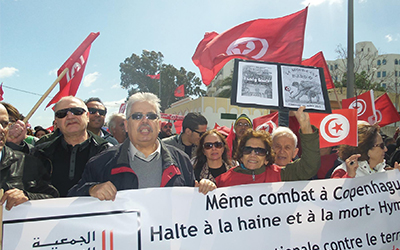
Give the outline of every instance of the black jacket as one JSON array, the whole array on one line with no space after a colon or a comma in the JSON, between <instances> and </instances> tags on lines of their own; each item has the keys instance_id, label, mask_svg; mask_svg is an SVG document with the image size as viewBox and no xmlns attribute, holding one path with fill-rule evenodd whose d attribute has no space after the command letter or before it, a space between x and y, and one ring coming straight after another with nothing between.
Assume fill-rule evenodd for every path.
<instances>
[{"instance_id":1,"label":"black jacket","mask_svg":"<svg viewBox=\"0 0 400 250\"><path fill-rule=\"evenodd\" d=\"M108 149L90 160L86 166L81 180L68 192L68 196L88 196L90 187L96 184L110 181L116 186L117 190L136 189L138 188L138 180L136 175L129 164L129 158L128 151L130 142L129 138L121 144ZM193 187L195 183L193 169L192 165L187 155L182 151L160 141L161 145L162 168L163 170L161 182L161 187L182 186L189 186Z\"/></svg>"},{"instance_id":2,"label":"black jacket","mask_svg":"<svg viewBox=\"0 0 400 250\"><path fill-rule=\"evenodd\" d=\"M61 197L65 197L67 194L69 189L77 183L81 179L84 168L89 159L112 145L102 138L88 131L89 137L86 141L72 147L65 142L63 135L60 135L52 140L38 145L33 150L33 155L39 158L43 163L51 178L51 182L58 190Z\"/></svg>"},{"instance_id":3,"label":"black jacket","mask_svg":"<svg viewBox=\"0 0 400 250\"><path fill-rule=\"evenodd\" d=\"M5 145L2 151L2 156L0 164L0 169L1 187L6 191L13 188L16 188L24 191L25 195L31 200L60 197L58 191L50 184L49 177L40 160L30 155L27 155L18 151L15 151Z\"/></svg>"}]
</instances>

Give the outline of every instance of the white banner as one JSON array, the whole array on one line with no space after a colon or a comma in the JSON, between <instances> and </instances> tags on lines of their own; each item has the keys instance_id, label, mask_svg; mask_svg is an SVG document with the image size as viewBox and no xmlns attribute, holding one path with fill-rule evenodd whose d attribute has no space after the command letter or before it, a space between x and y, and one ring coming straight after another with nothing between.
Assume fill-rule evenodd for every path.
<instances>
[{"instance_id":1,"label":"white banner","mask_svg":"<svg viewBox=\"0 0 400 250\"><path fill-rule=\"evenodd\" d=\"M115 201L101 201L90 197L53 199L28 202L4 212L4 226L3 250L20 249L53 250L75 249L84 250L165 249L233 249L300 250L328 250L371 249L398 250L400 246L400 175L398 170L352 179L338 179L257 184L218 189L205 195L198 193L196 188L179 187L132 190L119 192Z\"/></svg>"}]
</instances>

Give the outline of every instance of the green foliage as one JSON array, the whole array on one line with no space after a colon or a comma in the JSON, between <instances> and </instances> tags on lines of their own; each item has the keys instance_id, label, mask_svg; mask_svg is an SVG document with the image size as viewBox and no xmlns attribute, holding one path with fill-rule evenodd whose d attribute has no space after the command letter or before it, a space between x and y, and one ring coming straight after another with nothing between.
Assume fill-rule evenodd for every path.
<instances>
[{"instance_id":1,"label":"green foliage","mask_svg":"<svg viewBox=\"0 0 400 250\"><path fill-rule=\"evenodd\" d=\"M161 106L163 111L170 106L170 104L180 99L174 96L174 90L183 83L185 87L185 96L204 96L206 92L200 88L202 84L201 80L193 72L187 71L182 67L178 70L174 66L169 64L167 65L162 63L164 57L161 52L143 50L141 57L133 53L130 57L126 58L123 63L120 64L121 80L121 85L124 89L128 89L129 96L138 92L150 92L156 94L161 100ZM160 80L150 78L146 75L155 75L160 72ZM159 92L160 81L161 83L161 95Z\"/></svg>"},{"instance_id":2,"label":"green foliage","mask_svg":"<svg viewBox=\"0 0 400 250\"><path fill-rule=\"evenodd\" d=\"M370 90L379 91L387 91L380 84L380 83L373 82L372 79L371 75L369 75L364 71L360 72L362 73L355 73L355 86L357 93L357 94L361 94ZM343 73L343 77L341 82L335 82L335 86L336 88L340 88L347 87L347 73Z\"/></svg>"}]
</instances>

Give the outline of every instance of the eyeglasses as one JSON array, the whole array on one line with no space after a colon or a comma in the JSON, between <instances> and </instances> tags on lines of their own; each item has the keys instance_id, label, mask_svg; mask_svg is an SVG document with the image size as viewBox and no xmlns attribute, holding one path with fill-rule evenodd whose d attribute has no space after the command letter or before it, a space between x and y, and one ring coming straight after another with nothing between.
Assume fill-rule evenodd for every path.
<instances>
[{"instance_id":1,"label":"eyeglasses","mask_svg":"<svg viewBox=\"0 0 400 250\"><path fill-rule=\"evenodd\" d=\"M173 128L172 127L168 125L167 125L165 126L164 127L164 128L169 129Z\"/></svg>"},{"instance_id":2,"label":"eyeglasses","mask_svg":"<svg viewBox=\"0 0 400 250\"><path fill-rule=\"evenodd\" d=\"M145 119L154 120L158 118L158 115L154 113L150 112L145 115L143 113L139 112L135 112L137 113L133 113L130 117L131 118L134 120L141 120L144 116L147 118Z\"/></svg>"},{"instance_id":3,"label":"eyeglasses","mask_svg":"<svg viewBox=\"0 0 400 250\"><path fill-rule=\"evenodd\" d=\"M94 108L88 108L88 110L90 114L94 114L99 113L100 116L105 116L107 112L108 111L100 109Z\"/></svg>"},{"instance_id":4,"label":"eyeglasses","mask_svg":"<svg viewBox=\"0 0 400 250\"><path fill-rule=\"evenodd\" d=\"M12 126L13 123L9 121L0 121L0 124L3 129L5 129L11 126Z\"/></svg>"},{"instance_id":5,"label":"eyeglasses","mask_svg":"<svg viewBox=\"0 0 400 250\"><path fill-rule=\"evenodd\" d=\"M196 130L192 129L189 129L193 132L194 132L198 133L200 137L206 132L200 132Z\"/></svg>"},{"instance_id":6,"label":"eyeglasses","mask_svg":"<svg viewBox=\"0 0 400 250\"><path fill-rule=\"evenodd\" d=\"M238 121L237 126L244 127L250 127L250 124L249 123L245 123L239 122Z\"/></svg>"},{"instance_id":7,"label":"eyeglasses","mask_svg":"<svg viewBox=\"0 0 400 250\"><path fill-rule=\"evenodd\" d=\"M247 146L243 148L243 154L246 155L250 154L254 151L255 154L259 156L264 156L268 154L267 150L263 148L258 148L260 147L255 148L248 146Z\"/></svg>"},{"instance_id":8,"label":"eyeglasses","mask_svg":"<svg viewBox=\"0 0 400 250\"><path fill-rule=\"evenodd\" d=\"M79 116L86 112L87 112L84 108L78 107L74 107L72 108L62 109L55 112L55 117L60 119L66 117L67 113L70 112L74 115L79 115Z\"/></svg>"},{"instance_id":9,"label":"eyeglasses","mask_svg":"<svg viewBox=\"0 0 400 250\"><path fill-rule=\"evenodd\" d=\"M375 144L374 147L379 147L383 150L385 147L385 146L384 142L383 142L379 144Z\"/></svg>"},{"instance_id":10,"label":"eyeglasses","mask_svg":"<svg viewBox=\"0 0 400 250\"><path fill-rule=\"evenodd\" d=\"M219 149L223 147L223 143L222 142L218 142L218 141L216 142L207 142L203 144L204 149L208 150L211 149L212 149L213 145L214 147Z\"/></svg>"}]
</instances>

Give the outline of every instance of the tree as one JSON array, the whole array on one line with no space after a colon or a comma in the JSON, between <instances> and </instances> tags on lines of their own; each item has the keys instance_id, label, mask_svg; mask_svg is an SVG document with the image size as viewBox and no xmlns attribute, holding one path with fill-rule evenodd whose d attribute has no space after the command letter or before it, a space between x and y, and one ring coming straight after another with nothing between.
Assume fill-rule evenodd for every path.
<instances>
[{"instance_id":1,"label":"tree","mask_svg":"<svg viewBox=\"0 0 400 250\"><path fill-rule=\"evenodd\" d=\"M231 98L232 86L232 76L229 76L224 79L221 84L220 87L222 90L217 96L217 97L230 98Z\"/></svg>"},{"instance_id":2,"label":"tree","mask_svg":"<svg viewBox=\"0 0 400 250\"><path fill-rule=\"evenodd\" d=\"M371 50L367 47L365 43L360 43L356 50L354 54L355 59L354 60L355 84L355 93L358 95L370 90L385 91L385 89L380 85L384 82L384 78L379 79L375 77L375 73L379 70L380 66L375 62L379 59L383 59L386 57L379 56L377 49ZM334 84L336 88L340 88L347 87L347 50L342 45L338 45L335 51L338 55L338 59L341 59L338 64L335 65L335 68L331 74L333 79L337 79Z\"/></svg>"},{"instance_id":3,"label":"tree","mask_svg":"<svg viewBox=\"0 0 400 250\"><path fill-rule=\"evenodd\" d=\"M164 110L170 106L174 102L180 99L174 96L174 90L184 83L186 96L204 96L206 92L200 88L202 84L201 80L193 72L187 71L182 67L178 70L173 65L169 64L167 65L162 63L164 57L161 52L143 50L143 51L140 57L134 53L120 64L121 80L121 85L124 89L128 89L128 94L129 96L138 92L150 92L156 94L161 100L161 109ZM155 75L159 73L160 75L160 79L152 79L147 75ZM161 84L161 95L160 92L160 82Z\"/></svg>"}]
</instances>

